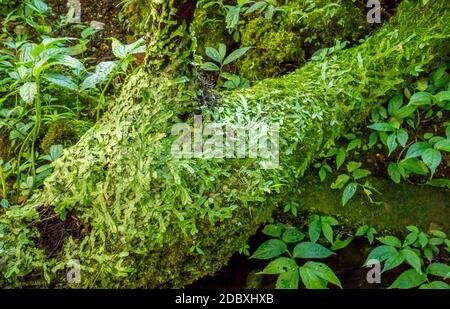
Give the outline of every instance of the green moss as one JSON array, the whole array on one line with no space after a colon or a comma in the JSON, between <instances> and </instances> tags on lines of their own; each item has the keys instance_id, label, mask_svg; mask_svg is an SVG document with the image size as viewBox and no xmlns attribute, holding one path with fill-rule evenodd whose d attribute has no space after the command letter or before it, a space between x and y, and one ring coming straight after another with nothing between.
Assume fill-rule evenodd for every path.
<instances>
[{"instance_id":1,"label":"green moss","mask_svg":"<svg viewBox=\"0 0 450 309\"><path fill-rule=\"evenodd\" d=\"M59 144L67 147L72 145L77 142L80 137L86 132L91 125L87 122L83 121L67 120L62 120L51 124L43 138L40 146L42 150L47 154L50 150L51 146Z\"/></svg>"},{"instance_id":2,"label":"green moss","mask_svg":"<svg viewBox=\"0 0 450 309\"><path fill-rule=\"evenodd\" d=\"M409 183L395 184L391 181L373 177L368 180L381 194L374 193L373 199L380 204L371 204L363 193L359 192L354 197L346 206L342 206L341 201L342 191L330 189L331 178L322 184L317 176L307 176L298 183L302 192L296 199L302 209L312 213L319 213L334 216L346 227L354 231L359 227L366 224L375 228L379 231L384 231L399 234L405 233L405 227L409 225L415 225L426 231L431 227L435 228L439 227L446 232L450 232L450 206L448 202L450 198L450 191L433 187L408 184Z\"/></svg>"},{"instance_id":3,"label":"green moss","mask_svg":"<svg viewBox=\"0 0 450 309\"><path fill-rule=\"evenodd\" d=\"M241 46L252 46L255 48L248 52L246 56L239 61L237 66L241 75L250 79L260 79L278 76L290 71L304 63L304 52L301 47L302 43L300 36L296 32L274 28L273 21L260 17L248 22L245 27L244 33L242 37Z\"/></svg>"}]
</instances>

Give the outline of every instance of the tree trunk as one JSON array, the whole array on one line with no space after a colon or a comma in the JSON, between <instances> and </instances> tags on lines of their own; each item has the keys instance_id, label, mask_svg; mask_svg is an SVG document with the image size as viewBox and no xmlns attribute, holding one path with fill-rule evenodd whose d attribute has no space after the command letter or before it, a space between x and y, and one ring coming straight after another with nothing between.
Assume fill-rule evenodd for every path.
<instances>
[{"instance_id":1,"label":"tree trunk","mask_svg":"<svg viewBox=\"0 0 450 309\"><path fill-rule=\"evenodd\" d=\"M312 62L284 78L264 80L250 89L223 93L214 112L203 112L206 119L214 118L226 123L240 123L244 118L269 123L280 122L280 169L261 170L258 159L181 160L173 157L171 149L174 138L170 134L172 125L187 115L190 119L197 108L195 88L176 77L188 75L189 40L185 30L191 16L175 9L187 5L189 1L150 2L156 16L151 23L147 66L128 80L121 97L105 116L56 162L54 172L46 181L44 189L25 207L11 209L1 220L5 236L0 239L0 248L12 253L5 259L6 270L2 285L13 284L26 285L33 281L20 281L22 277L31 273L37 276L37 284L46 284L45 278L58 286L67 286L64 272L67 261L74 258L80 261L82 273L80 287L181 287L218 270L270 216L274 208L297 189L298 180L314 158L331 146L337 138L349 128L362 122L374 107L383 102L388 94L401 88L415 71L429 69L440 61L448 60L450 4L447 0L434 0L423 7L402 3L395 21L382 27L376 34L357 47L344 51L321 62ZM64 246L45 250L37 246L46 235L39 222L49 219L50 208L80 229L74 234L64 227ZM22 228L22 221L32 221L28 229ZM17 245L18 236L26 240Z\"/></svg>"}]
</instances>

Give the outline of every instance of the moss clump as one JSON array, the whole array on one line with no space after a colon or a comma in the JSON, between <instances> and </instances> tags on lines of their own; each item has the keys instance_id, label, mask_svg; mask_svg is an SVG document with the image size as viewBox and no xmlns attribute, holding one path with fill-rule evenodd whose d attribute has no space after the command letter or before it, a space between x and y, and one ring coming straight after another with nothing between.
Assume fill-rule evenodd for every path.
<instances>
[{"instance_id":1,"label":"moss clump","mask_svg":"<svg viewBox=\"0 0 450 309\"><path fill-rule=\"evenodd\" d=\"M83 121L69 120L62 120L51 124L44 136L40 145L41 149L48 154L52 145L62 145L65 147L70 146L76 143L81 136L81 135L85 133L91 125L87 122Z\"/></svg>"},{"instance_id":2,"label":"moss clump","mask_svg":"<svg viewBox=\"0 0 450 309\"><path fill-rule=\"evenodd\" d=\"M272 21L260 17L249 21L245 28L241 44L243 46L251 46L256 47L249 51L245 57L238 63L239 72L245 77L251 79L259 79L278 76L290 71L304 63L304 52L301 47L302 45L301 37L295 32L282 29L274 29Z\"/></svg>"}]
</instances>

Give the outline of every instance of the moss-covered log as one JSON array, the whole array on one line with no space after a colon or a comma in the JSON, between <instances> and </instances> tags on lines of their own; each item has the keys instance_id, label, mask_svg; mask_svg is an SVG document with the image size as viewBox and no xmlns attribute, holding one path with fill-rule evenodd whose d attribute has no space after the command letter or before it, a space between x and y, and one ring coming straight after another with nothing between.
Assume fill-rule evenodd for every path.
<instances>
[{"instance_id":1,"label":"moss-covered log","mask_svg":"<svg viewBox=\"0 0 450 309\"><path fill-rule=\"evenodd\" d=\"M223 122L242 122L243 118L259 121L280 123L280 169L263 170L256 159L234 160L182 160L172 157L171 148L174 137L170 136L171 126L181 116L191 116L195 109L195 91L176 77L188 74L189 41L185 29L191 17L176 9L188 4L181 1L149 1L154 10L154 19L149 28L151 32L147 66L129 79L121 98L107 114L55 163L54 173L47 179L44 190L26 206L13 208L0 217L0 249L2 253L4 278L0 279L2 285L40 285L67 286L65 271L67 260L80 259L82 275L79 287L179 287L218 270L228 259L270 215L273 209L296 188L298 181L312 160L334 143L335 139L349 128L362 121L387 95L403 86L407 80L421 70L426 70L448 58L450 3L445 0L430 1L426 6L405 2L399 9L397 18L359 46L339 53L321 62L311 62L299 70L282 78L265 80L247 90L224 93L215 112L205 112L205 118L216 117ZM42 222L51 222L62 229L60 243L50 248L46 240L49 225ZM54 209L68 224L61 224L52 214Z\"/></svg>"},{"instance_id":2,"label":"moss-covered log","mask_svg":"<svg viewBox=\"0 0 450 309\"><path fill-rule=\"evenodd\" d=\"M370 182L380 193L373 196L375 203L371 203L363 193L359 192L349 202L344 208L341 203L342 191L330 189L331 179L322 183L317 176L307 175L298 182L302 192L294 200L299 203L299 209L314 214L321 214L335 216L347 228L354 231L362 225L368 225L374 227L381 232L400 234L407 232L405 226L414 225L426 231L433 229L439 229L450 234L450 191L444 189L423 185L417 185L406 183L396 184L389 180L371 177Z\"/></svg>"}]
</instances>

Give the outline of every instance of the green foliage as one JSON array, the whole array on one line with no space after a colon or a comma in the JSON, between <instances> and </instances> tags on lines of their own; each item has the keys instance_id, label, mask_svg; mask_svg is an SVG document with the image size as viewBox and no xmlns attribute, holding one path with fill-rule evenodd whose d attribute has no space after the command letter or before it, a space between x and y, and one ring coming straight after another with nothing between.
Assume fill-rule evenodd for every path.
<instances>
[{"instance_id":1,"label":"green foliage","mask_svg":"<svg viewBox=\"0 0 450 309\"><path fill-rule=\"evenodd\" d=\"M403 289L414 288L418 286L421 288L445 288L449 290L450 286L444 281L450 277L450 266L436 261L436 255L442 253L442 249L450 254L450 242L442 231L433 230L428 234L420 230L414 226L407 226L409 233L402 242L399 238L392 236L386 236L376 238L381 245L374 248L367 257L366 263L371 260L377 260L384 263L382 272L386 272L406 263L412 268L406 270L395 279L389 288L398 288Z\"/></svg>"},{"instance_id":2,"label":"green foliage","mask_svg":"<svg viewBox=\"0 0 450 309\"><path fill-rule=\"evenodd\" d=\"M287 289L298 289L300 280L307 289L322 288L326 288L330 283L342 288L341 283L334 273L326 264L313 261L308 261L300 266L298 259L324 259L335 254L333 251L339 248L333 248L329 249L324 245L329 244L334 245L333 240L333 231L331 226L338 224L337 220L331 217L320 217L315 215L310 218L308 237L310 241L304 241L306 235L296 228L279 224L273 225L265 225L263 233L274 238L262 243L256 250L251 257L256 259L267 260L274 259L258 274L271 275L278 275L276 288ZM349 240L345 244L341 243L340 249L349 244ZM325 238L319 237L322 231Z\"/></svg>"}]
</instances>

